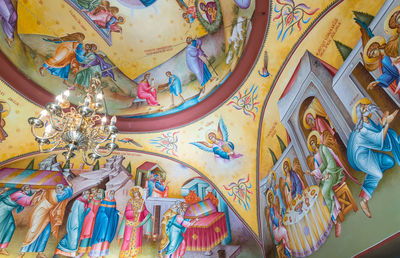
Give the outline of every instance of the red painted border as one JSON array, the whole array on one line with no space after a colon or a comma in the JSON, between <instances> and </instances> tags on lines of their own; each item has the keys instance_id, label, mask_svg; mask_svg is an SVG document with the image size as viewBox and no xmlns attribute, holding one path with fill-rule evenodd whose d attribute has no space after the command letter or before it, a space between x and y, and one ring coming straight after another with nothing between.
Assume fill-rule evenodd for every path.
<instances>
[{"instance_id":1,"label":"red painted border","mask_svg":"<svg viewBox=\"0 0 400 258\"><path fill-rule=\"evenodd\" d=\"M180 112L174 114L153 118L119 118L117 124L120 131L125 132L154 132L174 128L188 124L203 117L222 105L225 100L232 96L245 80L252 69L258 58L259 52L262 47L268 23L269 7L269 1L263 0L256 0L255 11L252 20L252 30L247 44L243 53L240 61L232 73L225 82L212 94L204 100L194 106ZM10 85L33 102L44 107L45 104L54 100L54 95L48 92L25 76L23 72L21 71L0 51L0 67L4 67L0 71L0 76Z\"/></svg>"}]
</instances>

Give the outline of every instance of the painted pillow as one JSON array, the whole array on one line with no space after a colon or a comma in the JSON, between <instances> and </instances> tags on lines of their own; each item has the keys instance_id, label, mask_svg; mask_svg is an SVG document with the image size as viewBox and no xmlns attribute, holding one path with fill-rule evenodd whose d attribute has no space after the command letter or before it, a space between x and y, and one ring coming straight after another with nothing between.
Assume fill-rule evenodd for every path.
<instances>
[{"instance_id":1,"label":"painted pillow","mask_svg":"<svg viewBox=\"0 0 400 258\"><path fill-rule=\"evenodd\" d=\"M206 199L208 200L201 201L197 203L193 204L190 205L185 213L184 217L187 218L191 218L204 217L216 212L217 212L217 208L212 202L210 199Z\"/></svg>"}]
</instances>

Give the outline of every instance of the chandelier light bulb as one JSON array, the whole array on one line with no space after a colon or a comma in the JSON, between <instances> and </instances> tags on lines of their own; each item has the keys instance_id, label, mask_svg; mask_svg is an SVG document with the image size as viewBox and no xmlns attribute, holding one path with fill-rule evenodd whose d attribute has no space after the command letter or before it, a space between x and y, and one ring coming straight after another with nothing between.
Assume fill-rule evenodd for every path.
<instances>
[{"instance_id":1,"label":"chandelier light bulb","mask_svg":"<svg viewBox=\"0 0 400 258\"><path fill-rule=\"evenodd\" d=\"M63 95L58 95L57 97L56 95L56 100L58 104L63 102L64 100L62 96Z\"/></svg>"},{"instance_id":2,"label":"chandelier light bulb","mask_svg":"<svg viewBox=\"0 0 400 258\"><path fill-rule=\"evenodd\" d=\"M47 134L47 135L51 133L52 131L52 127L49 123L45 128L45 134Z\"/></svg>"},{"instance_id":3,"label":"chandelier light bulb","mask_svg":"<svg viewBox=\"0 0 400 258\"><path fill-rule=\"evenodd\" d=\"M71 95L70 94L69 90L65 90L67 91L64 91L63 95L67 98Z\"/></svg>"},{"instance_id":4,"label":"chandelier light bulb","mask_svg":"<svg viewBox=\"0 0 400 258\"><path fill-rule=\"evenodd\" d=\"M115 125L117 120L116 116L114 116L111 118L111 122L110 125Z\"/></svg>"},{"instance_id":5,"label":"chandelier light bulb","mask_svg":"<svg viewBox=\"0 0 400 258\"><path fill-rule=\"evenodd\" d=\"M103 94L102 93L98 93L96 97L98 101L99 100L102 100L103 98Z\"/></svg>"},{"instance_id":6,"label":"chandelier light bulb","mask_svg":"<svg viewBox=\"0 0 400 258\"><path fill-rule=\"evenodd\" d=\"M102 117L101 121L101 125L105 125L107 121L107 117L105 116L103 117Z\"/></svg>"},{"instance_id":7,"label":"chandelier light bulb","mask_svg":"<svg viewBox=\"0 0 400 258\"><path fill-rule=\"evenodd\" d=\"M44 111L43 109L40 113L39 119L45 118L49 115L48 111L44 109Z\"/></svg>"}]
</instances>

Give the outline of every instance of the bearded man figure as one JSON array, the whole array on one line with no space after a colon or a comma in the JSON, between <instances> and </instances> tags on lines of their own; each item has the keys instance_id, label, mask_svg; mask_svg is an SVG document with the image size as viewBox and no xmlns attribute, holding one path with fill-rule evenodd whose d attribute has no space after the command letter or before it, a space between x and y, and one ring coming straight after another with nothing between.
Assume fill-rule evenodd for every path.
<instances>
[{"instance_id":1,"label":"bearded man figure","mask_svg":"<svg viewBox=\"0 0 400 258\"><path fill-rule=\"evenodd\" d=\"M353 106L353 120L356 124L349 138L347 146L347 154L350 165L356 170L361 171L367 174L363 183L360 195L362 199L360 205L366 216L370 218L371 214L368 206L368 202L382 177L384 172L395 165L395 161L400 165L400 149L398 135L394 130L389 128L390 124L398 114L398 109L389 115L389 112L385 112L382 117L379 108L367 99L361 99ZM375 123L369 116L373 114L379 118L379 124ZM393 157L383 152L392 152Z\"/></svg>"},{"instance_id":2,"label":"bearded man figure","mask_svg":"<svg viewBox=\"0 0 400 258\"><path fill-rule=\"evenodd\" d=\"M166 228L166 232L169 236L168 240L168 244L159 254L165 251L166 253L166 258L176 258L184 256L186 247L186 243L183 234L186 230L189 227L196 223L200 219L196 218L196 220L184 219L184 215L188 207L188 206L185 202L181 202L175 206L176 210L176 214L168 222Z\"/></svg>"}]
</instances>

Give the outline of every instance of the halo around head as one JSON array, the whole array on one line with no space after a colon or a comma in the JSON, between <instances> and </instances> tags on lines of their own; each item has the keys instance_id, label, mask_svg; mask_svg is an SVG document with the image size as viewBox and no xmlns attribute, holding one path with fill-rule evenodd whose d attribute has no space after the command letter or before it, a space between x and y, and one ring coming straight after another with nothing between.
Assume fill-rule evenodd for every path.
<instances>
[{"instance_id":1,"label":"halo around head","mask_svg":"<svg viewBox=\"0 0 400 258\"><path fill-rule=\"evenodd\" d=\"M269 179L269 183L270 185L273 177L276 183L276 172L274 171L272 171Z\"/></svg>"},{"instance_id":2,"label":"halo around head","mask_svg":"<svg viewBox=\"0 0 400 258\"><path fill-rule=\"evenodd\" d=\"M271 189L268 189L267 192L266 197L268 206L271 207L272 207L272 203L270 203L270 196L272 196L272 202L274 199L274 195Z\"/></svg>"},{"instance_id":3,"label":"halo around head","mask_svg":"<svg viewBox=\"0 0 400 258\"><path fill-rule=\"evenodd\" d=\"M363 59L365 63L371 64L377 62L379 59L379 57L368 57L368 50L373 43L377 43L380 45L382 45L386 43L386 40L381 36L376 36L372 38L367 42L367 43L363 50Z\"/></svg>"},{"instance_id":4,"label":"halo around head","mask_svg":"<svg viewBox=\"0 0 400 258\"><path fill-rule=\"evenodd\" d=\"M288 157L284 159L281 166L282 172L285 177L286 175L284 169L284 165L287 161L288 165L290 171L291 167L291 162L289 158Z\"/></svg>"},{"instance_id":5,"label":"halo around head","mask_svg":"<svg viewBox=\"0 0 400 258\"><path fill-rule=\"evenodd\" d=\"M307 117L308 115L312 115L314 119L316 118L316 114L315 110L311 108L307 108L305 112L304 111L303 120L303 124L304 128L309 129L311 129L311 127L308 123L307 125Z\"/></svg>"},{"instance_id":6,"label":"halo around head","mask_svg":"<svg viewBox=\"0 0 400 258\"><path fill-rule=\"evenodd\" d=\"M307 139L307 144L308 148L311 152L315 151L313 150L310 143L311 137L316 136L317 142L317 144L320 144L321 141L319 132L314 130L315 131L312 131L309 135Z\"/></svg>"},{"instance_id":7,"label":"halo around head","mask_svg":"<svg viewBox=\"0 0 400 258\"><path fill-rule=\"evenodd\" d=\"M132 198L133 198L133 194L134 192L138 192L141 196L142 199L144 199L144 189L139 186L134 186L130 189L129 193Z\"/></svg>"},{"instance_id":8,"label":"halo around head","mask_svg":"<svg viewBox=\"0 0 400 258\"><path fill-rule=\"evenodd\" d=\"M219 138L218 137L215 131L211 130L209 130L208 132L207 130L206 138L207 142L211 144L213 144L213 143L210 139L210 135L214 135L215 138Z\"/></svg>"},{"instance_id":9,"label":"halo around head","mask_svg":"<svg viewBox=\"0 0 400 258\"><path fill-rule=\"evenodd\" d=\"M397 6L387 15L384 24L384 30L387 35L391 36L395 35L399 33L397 30L398 29L393 29L389 27L389 22L393 15L395 15L396 12L400 12L400 6Z\"/></svg>"},{"instance_id":10,"label":"halo around head","mask_svg":"<svg viewBox=\"0 0 400 258\"><path fill-rule=\"evenodd\" d=\"M361 98L363 99L359 99L354 105L352 111L352 119L355 124L357 124L358 120L357 114L356 111L358 105L361 104L372 104L371 100L367 98Z\"/></svg>"}]
</instances>

